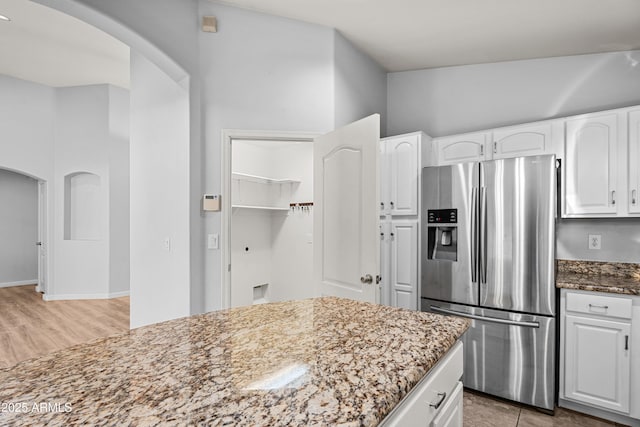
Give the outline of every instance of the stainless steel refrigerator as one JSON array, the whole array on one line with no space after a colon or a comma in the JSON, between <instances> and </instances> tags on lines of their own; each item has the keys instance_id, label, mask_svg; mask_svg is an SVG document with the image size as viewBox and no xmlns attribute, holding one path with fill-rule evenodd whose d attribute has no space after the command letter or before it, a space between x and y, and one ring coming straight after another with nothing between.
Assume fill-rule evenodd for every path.
<instances>
[{"instance_id":1,"label":"stainless steel refrigerator","mask_svg":"<svg viewBox=\"0 0 640 427\"><path fill-rule=\"evenodd\" d=\"M554 408L556 384L555 379L556 305L554 246L557 179L555 156L546 155L423 168L421 310L472 318L472 325L463 338L465 353L463 384L468 388L549 410Z\"/></svg>"}]
</instances>

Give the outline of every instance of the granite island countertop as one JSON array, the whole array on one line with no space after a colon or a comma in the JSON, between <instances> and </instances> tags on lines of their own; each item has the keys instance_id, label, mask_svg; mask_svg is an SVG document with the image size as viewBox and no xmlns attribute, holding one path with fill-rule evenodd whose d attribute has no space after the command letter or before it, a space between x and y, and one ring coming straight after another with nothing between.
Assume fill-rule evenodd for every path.
<instances>
[{"instance_id":1,"label":"granite island countertop","mask_svg":"<svg viewBox=\"0 0 640 427\"><path fill-rule=\"evenodd\" d=\"M581 261L557 260L557 268L556 287L561 288L599 292L635 295L640 295L640 264L590 261Z\"/></svg>"},{"instance_id":2,"label":"granite island countertop","mask_svg":"<svg viewBox=\"0 0 640 427\"><path fill-rule=\"evenodd\" d=\"M57 425L215 425L276 426L315 425L376 426L445 354L468 327L469 320L400 309L330 297L291 302L266 304L207 313L135 329L126 334L97 340L0 370L0 402L4 407L0 414L0 425L52 426ZM13 411L8 411L7 403L13 403Z\"/></svg>"}]
</instances>

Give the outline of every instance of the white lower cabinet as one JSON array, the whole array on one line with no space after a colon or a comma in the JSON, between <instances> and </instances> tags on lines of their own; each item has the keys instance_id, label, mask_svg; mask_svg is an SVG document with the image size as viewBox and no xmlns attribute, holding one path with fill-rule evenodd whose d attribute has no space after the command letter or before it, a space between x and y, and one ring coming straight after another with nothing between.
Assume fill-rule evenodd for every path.
<instances>
[{"instance_id":1,"label":"white lower cabinet","mask_svg":"<svg viewBox=\"0 0 640 427\"><path fill-rule=\"evenodd\" d=\"M630 355L628 343L631 327L629 323L579 316L567 315L565 325L566 329L565 344L565 398L625 413L629 413L629 393Z\"/></svg>"},{"instance_id":2,"label":"white lower cabinet","mask_svg":"<svg viewBox=\"0 0 640 427\"><path fill-rule=\"evenodd\" d=\"M584 412L604 418L633 425L640 425L640 357L637 352L640 348L637 344L640 308L640 297L583 291L563 290L561 294L561 345L559 406Z\"/></svg>"},{"instance_id":3,"label":"white lower cabinet","mask_svg":"<svg viewBox=\"0 0 640 427\"><path fill-rule=\"evenodd\" d=\"M463 416L462 397L462 384L460 380L463 373L463 351L461 342L457 342L452 348L420 382L416 385L382 422L380 426L416 427L420 426L443 427L462 427Z\"/></svg>"},{"instance_id":4,"label":"white lower cabinet","mask_svg":"<svg viewBox=\"0 0 640 427\"><path fill-rule=\"evenodd\" d=\"M382 303L396 307L418 310L418 220L393 220L381 223L381 270L382 280L381 285Z\"/></svg>"}]
</instances>

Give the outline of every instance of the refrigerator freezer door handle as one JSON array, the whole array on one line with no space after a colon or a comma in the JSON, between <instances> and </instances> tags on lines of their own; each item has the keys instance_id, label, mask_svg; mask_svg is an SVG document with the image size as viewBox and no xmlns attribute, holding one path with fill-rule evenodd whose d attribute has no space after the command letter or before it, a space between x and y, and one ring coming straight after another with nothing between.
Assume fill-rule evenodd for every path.
<instances>
[{"instance_id":1,"label":"refrigerator freezer door handle","mask_svg":"<svg viewBox=\"0 0 640 427\"><path fill-rule=\"evenodd\" d=\"M481 316L468 313L461 312L454 310L444 309L433 305L429 307L433 312L452 315L495 323L518 326L535 328L539 328L540 326L539 322L518 321L502 319L498 318Z\"/></svg>"},{"instance_id":2,"label":"refrigerator freezer door handle","mask_svg":"<svg viewBox=\"0 0 640 427\"><path fill-rule=\"evenodd\" d=\"M480 282L486 284L487 280L487 207L487 200L486 187L481 187L480 192L480 246L479 253L481 275Z\"/></svg>"},{"instance_id":3,"label":"refrigerator freezer door handle","mask_svg":"<svg viewBox=\"0 0 640 427\"><path fill-rule=\"evenodd\" d=\"M471 270L471 279L472 283L477 283L477 273L478 269L477 264L477 224L478 220L477 215L477 194L478 190L477 187L473 187L471 195L471 264L470 262Z\"/></svg>"}]
</instances>

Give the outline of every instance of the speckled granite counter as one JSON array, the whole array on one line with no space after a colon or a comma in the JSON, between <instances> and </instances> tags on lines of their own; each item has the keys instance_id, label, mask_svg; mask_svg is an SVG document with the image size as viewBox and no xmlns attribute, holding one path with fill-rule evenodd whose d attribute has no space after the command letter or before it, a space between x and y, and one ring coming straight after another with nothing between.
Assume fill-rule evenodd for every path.
<instances>
[{"instance_id":1,"label":"speckled granite counter","mask_svg":"<svg viewBox=\"0 0 640 427\"><path fill-rule=\"evenodd\" d=\"M556 287L561 288L635 295L640 295L640 264L626 263L617 263L586 261L557 260L557 268Z\"/></svg>"},{"instance_id":2,"label":"speckled granite counter","mask_svg":"<svg viewBox=\"0 0 640 427\"><path fill-rule=\"evenodd\" d=\"M469 325L469 320L326 297L294 302L268 304L209 313L132 330L129 334L99 340L40 358L23 362L10 369L0 371L0 425L105 425L215 425L273 426L318 425L368 426L378 424L402 398L450 348Z\"/></svg>"}]
</instances>

